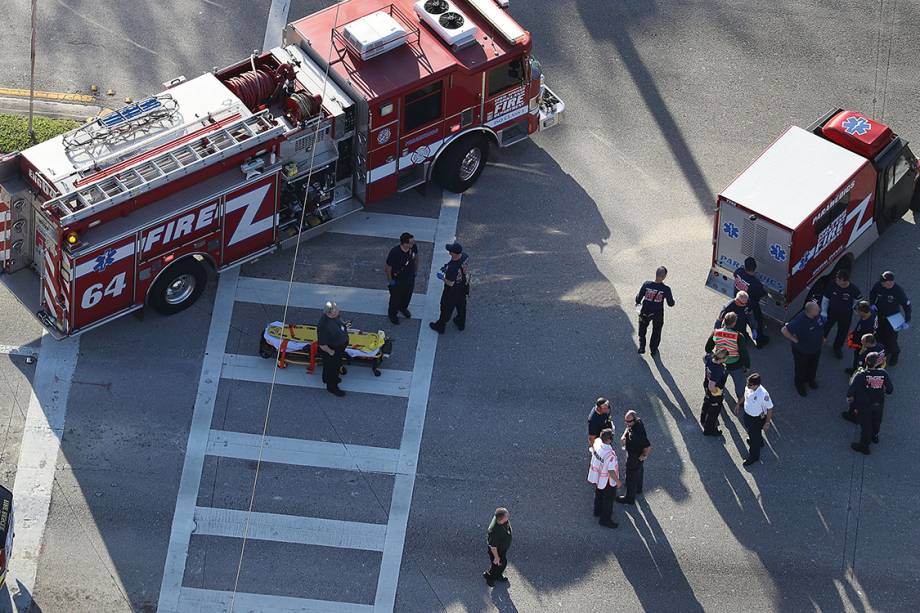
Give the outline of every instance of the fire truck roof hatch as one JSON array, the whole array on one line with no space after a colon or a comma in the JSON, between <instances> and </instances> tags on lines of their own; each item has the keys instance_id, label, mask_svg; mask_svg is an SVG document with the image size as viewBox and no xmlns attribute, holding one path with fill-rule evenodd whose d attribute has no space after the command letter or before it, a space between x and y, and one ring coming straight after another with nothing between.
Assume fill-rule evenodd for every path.
<instances>
[{"instance_id":1,"label":"fire truck roof hatch","mask_svg":"<svg viewBox=\"0 0 920 613\"><path fill-rule=\"evenodd\" d=\"M737 203L757 214L792 230L809 218L816 209L844 186L845 182L867 163L865 159L806 130L792 126L724 190L721 196Z\"/></svg>"},{"instance_id":2,"label":"fire truck roof hatch","mask_svg":"<svg viewBox=\"0 0 920 613\"><path fill-rule=\"evenodd\" d=\"M381 11L377 11L346 25L343 29L344 36L358 51L362 60L367 60L382 54L401 45L405 44L407 32L399 22L387 13Z\"/></svg>"}]
</instances>

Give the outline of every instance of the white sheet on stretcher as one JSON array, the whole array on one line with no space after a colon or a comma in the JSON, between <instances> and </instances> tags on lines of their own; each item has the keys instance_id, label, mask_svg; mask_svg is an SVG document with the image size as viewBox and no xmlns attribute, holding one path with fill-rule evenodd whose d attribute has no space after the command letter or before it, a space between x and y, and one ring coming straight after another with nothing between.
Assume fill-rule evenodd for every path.
<instances>
[{"instance_id":1,"label":"white sheet on stretcher","mask_svg":"<svg viewBox=\"0 0 920 613\"><path fill-rule=\"evenodd\" d=\"M282 327L282 322L276 321L267 325L263 334L264 339L277 350L280 350L281 339L269 334L270 327ZM347 346L345 353L351 357L376 358L381 355L381 349L369 352ZM291 352L304 350L310 345L308 343L289 340L287 344L287 351Z\"/></svg>"}]
</instances>

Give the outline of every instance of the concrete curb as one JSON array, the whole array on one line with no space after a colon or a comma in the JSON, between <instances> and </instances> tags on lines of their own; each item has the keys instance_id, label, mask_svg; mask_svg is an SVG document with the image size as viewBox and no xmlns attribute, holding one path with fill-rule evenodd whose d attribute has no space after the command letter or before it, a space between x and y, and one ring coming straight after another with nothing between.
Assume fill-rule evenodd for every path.
<instances>
[{"instance_id":1,"label":"concrete curb","mask_svg":"<svg viewBox=\"0 0 920 613\"><path fill-rule=\"evenodd\" d=\"M33 107L34 115L59 119L69 119L84 122L89 117L94 117L103 111L102 105L94 105L71 102L61 102L39 99L35 98ZM28 116L29 100L17 97L0 96L0 113L6 113L24 116Z\"/></svg>"}]
</instances>

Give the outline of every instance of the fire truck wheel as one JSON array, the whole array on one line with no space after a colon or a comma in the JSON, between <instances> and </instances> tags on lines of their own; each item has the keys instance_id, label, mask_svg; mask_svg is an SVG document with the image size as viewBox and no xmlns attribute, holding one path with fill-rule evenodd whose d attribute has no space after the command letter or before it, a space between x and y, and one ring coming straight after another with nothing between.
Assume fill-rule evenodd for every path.
<instances>
[{"instance_id":1,"label":"fire truck wheel","mask_svg":"<svg viewBox=\"0 0 920 613\"><path fill-rule=\"evenodd\" d=\"M461 138L449 146L439 159L435 171L436 179L444 188L456 193L461 193L465 191L475 183L487 163L489 150L489 142L480 134L471 134Z\"/></svg>"},{"instance_id":2,"label":"fire truck wheel","mask_svg":"<svg viewBox=\"0 0 920 613\"><path fill-rule=\"evenodd\" d=\"M191 306L197 299L203 291L207 281L207 274L202 264L193 258L189 257L176 262L164 271L151 290L149 302L153 308L161 314L168 315L177 313Z\"/></svg>"}]
</instances>

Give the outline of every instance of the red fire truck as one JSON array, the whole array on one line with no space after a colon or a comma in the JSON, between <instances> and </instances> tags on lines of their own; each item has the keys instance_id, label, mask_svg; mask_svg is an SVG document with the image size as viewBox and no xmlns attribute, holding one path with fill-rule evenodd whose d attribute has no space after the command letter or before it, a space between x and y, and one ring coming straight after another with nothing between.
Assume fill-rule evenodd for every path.
<instances>
[{"instance_id":1,"label":"red fire truck","mask_svg":"<svg viewBox=\"0 0 920 613\"><path fill-rule=\"evenodd\" d=\"M493 0L348 0L287 25L283 45L191 80L175 79L162 93L103 116L75 130L0 160L0 277L57 338L79 333L148 305L167 315L183 310L196 301L206 281L207 266L219 272L326 229L330 223L364 207L433 179L459 193L473 185L486 165L490 145L506 147L560 122L565 106L544 83L539 63L532 57L530 35Z\"/></svg>"},{"instance_id":2,"label":"red fire truck","mask_svg":"<svg viewBox=\"0 0 920 613\"><path fill-rule=\"evenodd\" d=\"M838 109L828 113L806 130L792 126L718 196L713 239L713 256L706 286L731 297L738 289L732 275L747 257L754 257L758 264L756 274L769 293L760 304L765 315L782 323L801 309L807 297L820 293L835 271L846 267L912 208L920 212L920 189L917 162L906 141L895 135L888 126L855 112Z\"/></svg>"}]
</instances>

